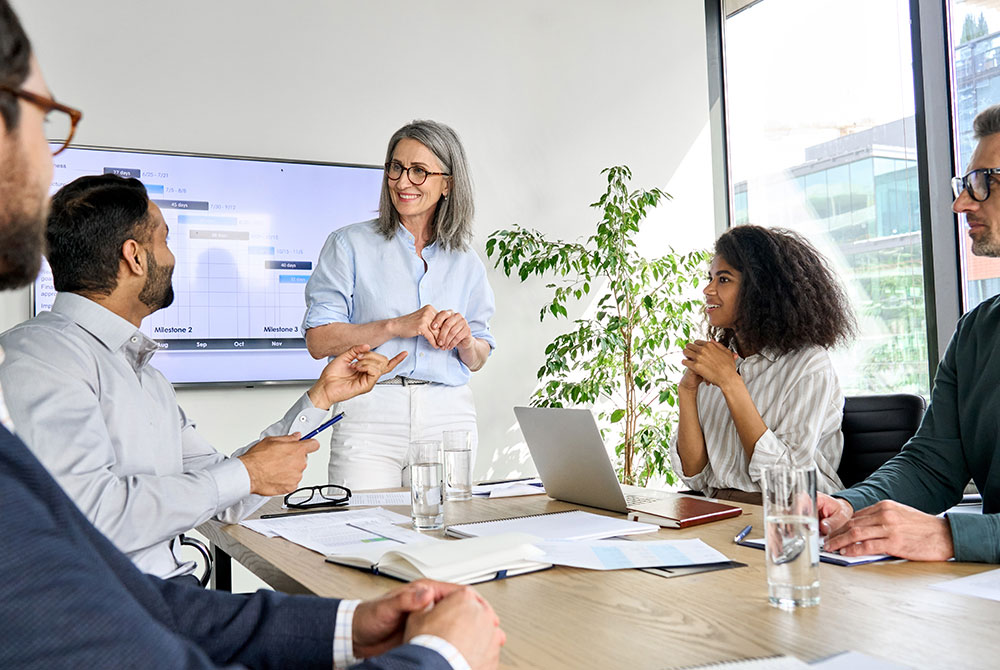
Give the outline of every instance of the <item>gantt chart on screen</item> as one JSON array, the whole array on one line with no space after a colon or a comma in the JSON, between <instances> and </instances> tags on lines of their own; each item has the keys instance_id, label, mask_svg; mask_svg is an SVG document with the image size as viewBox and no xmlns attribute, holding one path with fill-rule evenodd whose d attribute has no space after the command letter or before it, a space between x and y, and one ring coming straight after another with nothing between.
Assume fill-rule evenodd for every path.
<instances>
[{"instance_id":1,"label":"gantt chart on screen","mask_svg":"<svg viewBox=\"0 0 1000 670\"><path fill-rule=\"evenodd\" d=\"M168 244L177 259L173 276L174 304L145 318L141 330L161 344L156 363L174 382L306 379L316 376L323 365L307 356L301 325L305 309L304 289L326 238L334 228L375 217L382 170L368 167L71 148L56 158L53 192L79 175L112 173L141 180L153 202L159 206L169 229ZM165 356L161 353L247 351L238 364L252 366L241 375L218 366L230 367L233 359ZM47 266L36 283L35 311L50 309L56 292ZM289 349L300 351L296 357L250 355Z\"/></svg>"}]
</instances>

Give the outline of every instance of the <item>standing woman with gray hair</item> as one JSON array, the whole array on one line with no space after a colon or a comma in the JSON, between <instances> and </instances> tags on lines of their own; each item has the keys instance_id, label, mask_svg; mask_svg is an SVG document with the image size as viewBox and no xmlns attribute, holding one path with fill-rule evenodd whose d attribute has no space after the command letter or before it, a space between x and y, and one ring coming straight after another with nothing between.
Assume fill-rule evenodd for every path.
<instances>
[{"instance_id":1,"label":"standing woman with gray hair","mask_svg":"<svg viewBox=\"0 0 1000 670\"><path fill-rule=\"evenodd\" d=\"M369 393L332 408L346 413L332 436L328 482L358 489L399 487L410 441L437 438L446 430L470 430L474 449L477 443L476 414L468 379L484 365L496 343L488 325L496 307L483 263L470 246L474 208L466 155L454 130L434 121L415 121L399 129L389 140L378 218L338 229L328 237L305 291L307 309L303 324L308 349L314 358L333 357L356 344L368 344L377 352L391 357L405 351L409 355Z\"/></svg>"}]
</instances>

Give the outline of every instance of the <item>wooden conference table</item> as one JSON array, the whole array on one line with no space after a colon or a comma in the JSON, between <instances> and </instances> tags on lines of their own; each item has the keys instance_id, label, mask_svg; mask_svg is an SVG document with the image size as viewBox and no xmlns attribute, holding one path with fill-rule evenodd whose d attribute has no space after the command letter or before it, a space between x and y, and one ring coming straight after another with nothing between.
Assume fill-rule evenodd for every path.
<instances>
[{"instance_id":1,"label":"wooden conference table","mask_svg":"<svg viewBox=\"0 0 1000 670\"><path fill-rule=\"evenodd\" d=\"M981 564L890 562L851 567L820 564L821 605L791 613L768 606L763 551L733 544L733 536L748 523L755 527L751 537L763 534L762 507L745 504L743 516L683 530L665 529L638 539L678 539L698 537L733 560L748 563L748 567L666 578L636 570L601 572L562 567L475 586L494 607L509 638L501 657L501 668L662 668L784 653L810 661L850 649L917 668L1000 668L1000 602L930 589L929 585L995 568ZM209 522L198 528L215 544L277 590L337 597L372 598L396 586L398 581L323 562L323 556L279 538L268 538L240 526ZM446 504L446 525L578 508L543 495ZM281 498L275 498L256 514L280 511ZM388 507L404 515L409 508ZM584 507L594 513L615 514Z\"/></svg>"}]
</instances>

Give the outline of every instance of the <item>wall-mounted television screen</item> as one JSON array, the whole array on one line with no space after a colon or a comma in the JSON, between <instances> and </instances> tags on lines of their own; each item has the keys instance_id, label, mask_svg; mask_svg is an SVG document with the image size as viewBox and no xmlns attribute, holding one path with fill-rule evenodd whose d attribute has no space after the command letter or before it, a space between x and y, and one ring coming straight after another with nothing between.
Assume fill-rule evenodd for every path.
<instances>
[{"instance_id":1,"label":"wall-mounted television screen","mask_svg":"<svg viewBox=\"0 0 1000 670\"><path fill-rule=\"evenodd\" d=\"M162 346L152 361L173 384L247 384L314 380L325 363L308 355L300 326L304 312L304 289L326 237L333 229L376 216L382 176L382 167L227 156L170 153L97 147L73 147L56 156L52 192L81 175L113 173L142 180L151 199L160 206L169 229L168 243L176 258L173 280L174 304L145 318L141 330ZM50 309L55 297L51 272L45 265L32 291L32 313Z\"/></svg>"}]
</instances>

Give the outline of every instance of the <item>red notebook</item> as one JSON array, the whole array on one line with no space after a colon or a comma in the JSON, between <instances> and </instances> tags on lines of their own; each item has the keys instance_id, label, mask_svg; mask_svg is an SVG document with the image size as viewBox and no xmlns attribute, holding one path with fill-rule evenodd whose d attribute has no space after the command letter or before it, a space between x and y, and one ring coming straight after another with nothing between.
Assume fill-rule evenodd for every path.
<instances>
[{"instance_id":1,"label":"red notebook","mask_svg":"<svg viewBox=\"0 0 1000 670\"><path fill-rule=\"evenodd\" d=\"M736 506L719 503L696 497L678 495L669 499L630 506L628 510L628 520L657 524L663 527L682 528L738 516L742 513L742 509Z\"/></svg>"}]
</instances>

